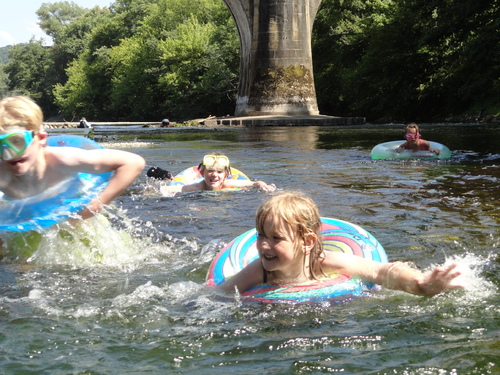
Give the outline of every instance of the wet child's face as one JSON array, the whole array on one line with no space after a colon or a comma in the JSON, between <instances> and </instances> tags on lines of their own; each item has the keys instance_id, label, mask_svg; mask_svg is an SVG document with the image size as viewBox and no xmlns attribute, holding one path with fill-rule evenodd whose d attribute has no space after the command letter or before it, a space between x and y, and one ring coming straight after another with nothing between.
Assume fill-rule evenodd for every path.
<instances>
[{"instance_id":1,"label":"wet child's face","mask_svg":"<svg viewBox=\"0 0 500 375\"><path fill-rule=\"evenodd\" d=\"M264 233L258 233L257 243L257 247L264 269L268 271L280 271L288 273L300 273L303 267L303 258L297 250L297 245L293 231L289 224L278 218L268 216L263 223Z\"/></svg>"},{"instance_id":2,"label":"wet child's face","mask_svg":"<svg viewBox=\"0 0 500 375\"><path fill-rule=\"evenodd\" d=\"M408 129L405 135L405 139L411 144L413 143L417 143L419 138L420 138L420 134L416 131L418 130L413 128L412 129Z\"/></svg>"},{"instance_id":3,"label":"wet child's face","mask_svg":"<svg viewBox=\"0 0 500 375\"><path fill-rule=\"evenodd\" d=\"M9 127L0 133L0 154L2 162L6 164L14 175L23 175L30 167L35 157L34 146L34 142L37 138L33 131L29 130L21 126L16 126L12 127Z\"/></svg>"},{"instance_id":4,"label":"wet child's face","mask_svg":"<svg viewBox=\"0 0 500 375\"><path fill-rule=\"evenodd\" d=\"M215 165L212 167L206 167L204 170L204 178L205 184L208 190L222 190L224 182L227 176L224 168Z\"/></svg>"}]
</instances>

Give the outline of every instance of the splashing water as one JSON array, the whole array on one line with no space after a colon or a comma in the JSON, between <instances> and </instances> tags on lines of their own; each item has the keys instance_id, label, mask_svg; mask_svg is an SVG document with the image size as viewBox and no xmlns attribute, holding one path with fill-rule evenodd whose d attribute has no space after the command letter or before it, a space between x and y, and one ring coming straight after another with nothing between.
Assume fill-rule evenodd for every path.
<instances>
[{"instance_id":1,"label":"splashing water","mask_svg":"<svg viewBox=\"0 0 500 375\"><path fill-rule=\"evenodd\" d=\"M66 266L72 268L92 268L96 267L126 270L130 271L142 266L152 258L169 252L170 248L152 243L152 236L147 234L148 225L138 225L126 216L125 212L110 208L84 221L77 219L70 224L67 220L40 232L34 231L22 233L12 233L4 235L5 256L3 261L12 262L24 262L38 266Z\"/></svg>"},{"instance_id":2,"label":"splashing water","mask_svg":"<svg viewBox=\"0 0 500 375\"><path fill-rule=\"evenodd\" d=\"M499 292L495 284L484 277L484 273L491 265L494 260L499 255L495 254L490 254L485 258L471 253L467 253L462 255L457 255L451 256L446 259L445 265L452 263L457 263L461 274L456 280L456 281L464 286L464 291L462 295L457 298L457 302L462 305L478 303L492 297Z\"/></svg>"}]
</instances>

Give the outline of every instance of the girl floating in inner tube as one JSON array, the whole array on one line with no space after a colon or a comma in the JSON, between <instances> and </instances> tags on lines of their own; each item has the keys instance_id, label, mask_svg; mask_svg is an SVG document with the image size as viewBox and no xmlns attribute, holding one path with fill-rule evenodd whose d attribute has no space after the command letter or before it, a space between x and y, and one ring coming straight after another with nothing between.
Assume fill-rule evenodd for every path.
<instances>
[{"instance_id":1,"label":"girl floating in inner tube","mask_svg":"<svg viewBox=\"0 0 500 375\"><path fill-rule=\"evenodd\" d=\"M430 143L427 141L422 139L420 134L418 125L415 123L411 123L406 126L405 131L405 136L406 142L402 144L394 150L398 153L400 153L404 150L410 150L415 152L418 151L429 151L433 152L437 155L440 155L440 150L435 148L431 148Z\"/></svg>"},{"instance_id":2,"label":"girl floating in inner tube","mask_svg":"<svg viewBox=\"0 0 500 375\"><path fill-rule=\"evenodd\" d=\"M431 271L421 272L401 262L381 263L353 255L340 252L324 252L318 235L321 225L320 217L317 206L309 197L299 193L284 193L272 197L262 204L257 212L256 221L258 258L232 277L216 287L225 294L235 293L235 289L242 293L255 286L265 283L279 285L304 282L316 279L327 278L329 274L344 274L393 289L419 295L432 296L447 290L464 287L455 280L461 274L455 263L435 268Z\"/></svg>"},{"instance_id":3,"label":"girl floating in inner tube","mask_svg":"<svg viewBox=\"0 0 500 375\"><path fill-rule=\"evenodd\" d=\"M228 177L231 173L230 163L228 157L219 153L212 153L204 156L198 167L198 169L203 178L201 181L185 185L171 185L164 188L171 193L191 192L205 190L219 190L237 188L255 187L265 192L273 192L277 187L273 184L268 184L262 181L253 181L246 179L228 179Z\"/></svg>"}]
</instances>

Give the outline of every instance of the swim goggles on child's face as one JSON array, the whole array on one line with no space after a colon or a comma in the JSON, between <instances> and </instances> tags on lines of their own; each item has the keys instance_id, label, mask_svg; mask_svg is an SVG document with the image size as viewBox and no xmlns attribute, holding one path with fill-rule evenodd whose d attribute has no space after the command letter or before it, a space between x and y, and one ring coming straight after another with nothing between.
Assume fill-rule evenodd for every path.
<instances>
[{"instance_id":1,"label":"swim goggles on child's face","mask_svg":"<svg viewBox=\"0 0 500 375\"><path fill-rule=\"evenodd\" d=\"M412 139L416 139L420 138L420 134L416 133L417 134L411 134L409 133L404 135L406 136L404 137Z\"/></svg>"},{"instance_id":2,"label":"swim goggles on child's face","mask_svg":"<svg viewBox=\"0 0 500 375\"><path fill-rule=\"evenodd\" d=\"M211 167L215 165L216 164L221 167L225 167L229 165L229 160L226 156L220 155L205 155L203 159L203 163L201 163L205 166Z\"/></svg>"},{"instance_id":3,"label":"swim goggles on child's face","mask_svg":"<svg viewBox=\"0 0 500 375\"><path fill-rule=\"evenodd\" d=\"M25 151L33 141L35 135L34 131L26 130L20 131L15 131L8 133L4 135L0 135L0 155L2 160L7 161L11 160Z\"/></svg>"}]
</instances>

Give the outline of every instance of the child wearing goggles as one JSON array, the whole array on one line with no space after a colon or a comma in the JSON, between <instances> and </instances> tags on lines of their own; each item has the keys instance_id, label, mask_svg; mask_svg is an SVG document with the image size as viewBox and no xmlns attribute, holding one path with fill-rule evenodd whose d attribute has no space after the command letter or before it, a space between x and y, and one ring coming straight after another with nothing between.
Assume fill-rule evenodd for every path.
<instances>
[{"instance_id":1,"label":"child wearing goggles","mask_svg":"<svg viewBox=\"0 0 500 375\"><path fill-rule=\"evenodd\" d=\"M21 130L8 133L4 135L0 135L0 159L7 161L13 159L18 155L21 155L31 143L33 140L35 135L34 131L25 130Z\"/></svg>"},{"instance_id":2,"label":"child wearing goggles","mask_svg":"<svg viewBox=\"0 0 500 375\"><path fill-rule=\"evenodd\" d=\"M432 296L447 290L464 287L457 278L461 273L457 268L457 264L453 263L422 272L413 268L402 262L382 263L342 252L324 251L319 234L321 223L318 207L310 198L301 193L289 192L272 196L258 208L256 219L256 227L258 235L256 243L259 257L236 274L219 285L217 289L227 294L234 294L236 289L242 293L255 286L266 283L280 285L323 279L333 275L343 274L392 289L399 290L418 295Z\"/></svg>"},{"instance_id":3,"label":"child wearing goggles","mask_svg":"<svg viewBox=\"0 0 500 375\"><path fill-rule=\"evenodd\" d=\"M0 189L8 199L22 199L37 195L73 176L80 172L93 173L102 173L114 171L114 175L98 198L92 201L87 208L80 212L80 216L84 219L92 216L121 194L123 190L131 184L144 168L145 162L141 156L126 151L106 149L84 150L72 147L50 147L46 145L48 134L42 127L43 115L40 107L30 98L22 96L4 98L0 103Z\"/></svg>"},{"instance_id":4,"label":"child wearing goggles","mask_svg":"<svg viewBox=\"0 0 500 375\"><path fill-rule=\"evenodd\" d=\"M265 192L273 192L277 187L273 184L268 184L262 181L239 180L226 178L232 173L228 157L220 153L212 153L204 156L198 167L198 169L203 178L201 181L187 185L183 185L165 186L166 191L173 193L189 192L207 190L219 190L235 188L255 187Z\"/></svg>"},{"instance_id":5,"label":"child wearing goggles","mask_svg":"<svg viewBox=\"0 0 500 375\"><path fill-rule=\"evenodd\" d=\"M422 139L420 134L418 125L415 123L411 123L406 126L405 131L405 136L406 142L402 144L395 150L397 153L401 153L403 150L420 151L430 151L435 153L439 156L440 151L439 149L431 148L430 143L427 141Z\"/></svg>"}]
</instances>

